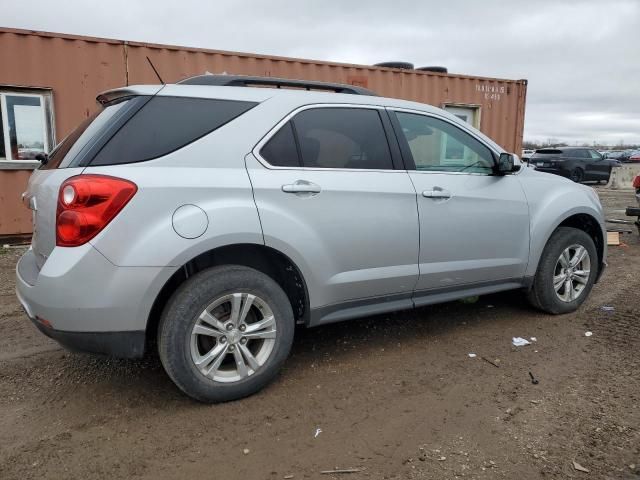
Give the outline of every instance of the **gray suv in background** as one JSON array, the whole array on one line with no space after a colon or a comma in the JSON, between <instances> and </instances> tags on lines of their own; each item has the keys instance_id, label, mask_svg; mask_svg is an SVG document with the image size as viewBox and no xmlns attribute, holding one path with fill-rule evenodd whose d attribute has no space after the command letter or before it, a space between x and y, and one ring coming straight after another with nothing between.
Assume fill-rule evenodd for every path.
<instances>
[{"instance_id":1,"label":"gray suv in background","mask_svg":"<svg viewBox=\"0 0 640 480\"><path fill-rule=\"evenodd\" d=\"M30 319L45 334L72 349L136 358L156 343L163 366L176 385L193 398L207 402L231 400L254 393L272 380L290 352L296 324L311 326L512 289L523 289L534 306L552 314L571 312L582 304L607 262L602 208L594 189L527 168L484 135L445 111L418 103L380 97L358 87L267 78L210 75L194 77L174 85L130 87L109 91L97 97L103 108L60 143L31 178L23 200L34 212L33 244L17 264L17 295Z\"/></svg>"}]
</instances>

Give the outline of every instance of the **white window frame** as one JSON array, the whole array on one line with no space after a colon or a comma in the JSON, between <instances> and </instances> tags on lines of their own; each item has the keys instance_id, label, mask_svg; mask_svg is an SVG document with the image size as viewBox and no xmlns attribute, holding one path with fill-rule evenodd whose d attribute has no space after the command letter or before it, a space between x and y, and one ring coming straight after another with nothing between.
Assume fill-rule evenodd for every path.
<instances>
[{"instance_id":1,"label":"white window frame","mask_svg":"<svg viewBox=\"0 0 640 480\"><path fill-rule=\"evenodd\" d=\"M13 159L10 142L10 137L6 96L11 96L34 97L39 98L41 107L44 130L44 147L45 153L50 153L55 145L55 133L53 109L52 93L50 89L18 87L0 86L0 115L2 123L3 138L0 139L4 143L5 149L5 157L0 157L0 170L9 169L36 169L41 163L36 160Z\"/></svg>"}]
</instances>

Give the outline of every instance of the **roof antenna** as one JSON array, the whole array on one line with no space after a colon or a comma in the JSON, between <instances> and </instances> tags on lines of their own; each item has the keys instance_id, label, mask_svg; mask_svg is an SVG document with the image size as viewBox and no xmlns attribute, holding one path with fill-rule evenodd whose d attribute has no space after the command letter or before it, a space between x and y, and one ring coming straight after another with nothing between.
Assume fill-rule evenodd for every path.
<instances>
[{"instance_id":1,"label":"roof antenna","mask_svg":"<svg viewBox=\"0 0 640 480\"><path fill-rule=\"evenodd\" d=\"M148 56L145 57L158 78L161 84L165 85L165 83L162 79L160 75L156 69L152 62Z\"/></svg>"}]
</instances>

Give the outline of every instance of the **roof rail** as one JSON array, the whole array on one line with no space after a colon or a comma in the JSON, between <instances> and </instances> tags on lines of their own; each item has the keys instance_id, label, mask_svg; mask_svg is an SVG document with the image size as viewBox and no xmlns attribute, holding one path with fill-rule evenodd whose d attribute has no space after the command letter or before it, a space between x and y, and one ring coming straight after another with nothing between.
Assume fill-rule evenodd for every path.
<instances>
[{"instance_id":1,"label":"roof rail","mask_svg":"<svg viewBox=\"0 0 640 480\"><path fill-rule=\"evenodd\" d=\"M278 88L285 87L289 87L310 90L322 90L348 94L378 96L373 92L364 88L356 86L344 84L302 80L286 79L282 78L253 76L231 75L223 75L205 74L187 78L177 84L190 85L227 86L243 87L256 86L269 86Z\"/></svg>"}]
</instances>

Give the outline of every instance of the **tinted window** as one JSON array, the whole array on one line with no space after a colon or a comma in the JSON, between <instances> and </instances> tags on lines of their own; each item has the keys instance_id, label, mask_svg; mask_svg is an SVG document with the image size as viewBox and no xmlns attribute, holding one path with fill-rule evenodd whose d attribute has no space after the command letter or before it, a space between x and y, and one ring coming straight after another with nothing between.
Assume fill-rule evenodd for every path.
<instances>
[{"instance_id":1,"label":"tinted window","mask_svg":"<svg viewBox=\"0 0 640 480\"><path fill-rule=\"evenodd\" d=\"M224 125L253 107L257 103L249 102L156 96L144 105L111 139L92 161L91 165L105 165L140 162L168 154L194 141Z\"/></svg>"},{"instance_id":2,"label":"tinted window","mask_svg":"<svg viewBox=\"0 0 640 480\"><path fill-rule=\"evenodd\" d=\"M594 159L599 160L603 158L598 152L591 150L589 150L589 153L592 159Z\"/></svg>"},{"instance_id":3,"label":"tinted window","mask_svg":"<svg viewBox=\"0 0 640 480\"><path fill-rule=\"evenodd\" d=\"M107 106L102 110L95 113L86 119L71 133L56 146L49 156L48 162L40 167L42 169L49 169L64 168L68 167L78 154L93 139L103 132L105 128L112 120L116 116L124 110L130 100L126 99L113 103Z\"/></svg>"},{"instance_id":4,"label":"tinted window","mask_svg":"<svg viewBox=\"0 0 640 480\"><path fill-rule=\"evenodd\" d=\"M494 158L489 148L484 145L467 133L448 122L424 115L397 112L396 114L406 140L409 145L417 170L438 171L463 171L481 173L491 173L494 165Z\"/></svg>"},{"instance_id":5,"label":"tinted window","mask_svg":"<svg viewBox=\"0 0 640 480\"><path fill-rule=\"evenodd\" d=\"M564 153L560 150L556 149L539 149L534 153L533 157L545 157L556 156L560 156Z\"/></svg>"},{"instance_id":6,"label":"tinted window","mask_svg":"<svg viewBox=\"0 0 640 480\"><path fill-rule=\"evenodd\" d=\"M571 158L590 158L590 156L587 150L579 149L575 149L571 150L567 150L564 155L567 156Z\"/></svg>"},{"instance_id":7,"label":"tinted window","mask_svg":"<svg viewBox=\"0 0 640 480\"><path fill-rule=\"evenodd\" d=\"M298 154L291 122L287 122L265 145L260 152L263 158L268 161L271 165L287 167L299 167L300 165Z\"/></svg>"},{"instance_id":8,"label":"tinted window","mask_svg":"<svg viewBox=\"0 0 640 480\"><path fill-rule=\"evenodd\" d=\"M303 167L322 168L381 169L393 169L390 151L379 114L376 110L351 108L319 108L304 111L295 116L293 120L300 148Z\"/></svg>"}]
</instances>

